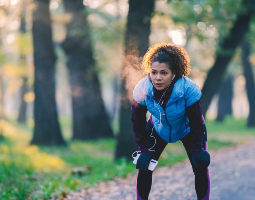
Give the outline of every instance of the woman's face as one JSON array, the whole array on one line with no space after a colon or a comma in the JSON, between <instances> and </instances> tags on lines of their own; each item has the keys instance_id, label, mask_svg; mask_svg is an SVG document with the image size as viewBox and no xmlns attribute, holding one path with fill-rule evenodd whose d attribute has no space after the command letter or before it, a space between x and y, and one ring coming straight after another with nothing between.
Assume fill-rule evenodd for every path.
<instances>
[{"instance_id":1,"label":"woman's face","mask_svg":"<svg viewBox=\"0 0 255 200\"><path fill-rule=\"evenodd\" d=\"M150 77L154 86L157 90L162 90L169 86L171 82L174 75L171 70L168 64L165 63L153 62L151 66L151 68Z\"/></svg>"}]
</instances>

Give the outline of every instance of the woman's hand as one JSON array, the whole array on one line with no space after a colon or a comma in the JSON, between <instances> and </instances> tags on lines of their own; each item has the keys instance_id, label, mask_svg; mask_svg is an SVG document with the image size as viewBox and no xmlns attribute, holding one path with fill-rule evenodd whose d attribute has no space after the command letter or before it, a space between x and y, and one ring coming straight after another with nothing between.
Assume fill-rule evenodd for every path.
<instances>
[{"instance_id":1,"label":"woman's hand","mask_svg":"<svg viewBox=\"0 0 255 200\"><path fill-rule=\"evenodd\" d=\"M154 159L155 158L153 154L141 154L138 159L136 166L136 169L139 169L144 171L148 171L148 167L151 160L152 159Z\"/></svg>"},{"instance_id":2,"label":"woman's hand","mask_svg":"<svg viewBox=\"0 0 255 200\"><path fill-rule=\"evenodd\" d=\"M195 168L200 167L205 167L209 166L210 162L210 154L206 151L204 151L202 152L192 156L192 163Z\"/></svg>"}]
</instances>

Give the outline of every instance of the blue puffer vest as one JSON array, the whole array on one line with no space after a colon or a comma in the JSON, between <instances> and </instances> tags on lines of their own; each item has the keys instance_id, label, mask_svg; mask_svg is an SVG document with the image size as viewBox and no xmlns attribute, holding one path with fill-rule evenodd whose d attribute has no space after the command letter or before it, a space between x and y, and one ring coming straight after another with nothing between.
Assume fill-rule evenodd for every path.
<instances>
[{"instance_id":1,"label":"blue puffer vest","mask_svg":"<svg viewBox=\"0 0 255 200\"><path fill-rule=\"evenodd\" d=\"M136 86L133 92L133 97L135 101L144 106L147 106L148 111L152 114L152 120L156 131L160 137L164 140L169 143L173 143L181 139L185 136L190 132L190 128L188 125L189 121L185 111L185 108L190 106L201 98L201 92L199 88L194 81L186 77L182 76L175 84L171 95L166 105L165 111L162 106L158 102L153 99L153 86L151 82L148 77L143 78Z\"/></svg>"}]
</instances>

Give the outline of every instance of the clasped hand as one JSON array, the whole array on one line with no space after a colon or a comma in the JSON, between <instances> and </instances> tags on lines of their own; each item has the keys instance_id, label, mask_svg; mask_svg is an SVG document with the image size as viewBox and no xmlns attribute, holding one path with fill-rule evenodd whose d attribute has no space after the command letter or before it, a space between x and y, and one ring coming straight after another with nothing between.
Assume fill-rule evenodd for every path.
<instances>
[{"instance_id":1,"label":"clasped hand","mask_svg":"<svg viewBox=\"0 0 255 200\"><path fill-rule=\"evenodd\" d=\"M153 154L141 154L138 159L136 166L136 169L139 169L144 171L148 171L148 167L151 160L152 159L154 159L155 158Z\"/></svg>"},{"instance_id":2,"label":"clasped hand","mask_svg":"<svg viewBox=\"0 0 255 200\"><path fill-rule=\"evenodd\" d=\"M202 152L192 156L192 161L193 165L195 168L200 167L205 167L209 166L210 162L210 154L206 151L204 151Z\"/></svg>"}]
</instances>

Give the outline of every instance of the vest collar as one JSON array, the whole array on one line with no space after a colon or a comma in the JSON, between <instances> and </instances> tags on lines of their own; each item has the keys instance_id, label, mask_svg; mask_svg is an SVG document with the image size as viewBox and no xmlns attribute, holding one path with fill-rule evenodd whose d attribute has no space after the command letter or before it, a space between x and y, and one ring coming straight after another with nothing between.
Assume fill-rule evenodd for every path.
<instances>
[{"instance_id":1,"label":"vest collar","mask_svg":"<svg viewBox=\"0 0 255 200\"><path fill-rule=\"evenodd\" d=\"M184 81L185 77L183 75L182 77L178 79L174 85L172 93L167 103L167 105L173 102L178 100L183 97L184 93ZM149 87L149 94L148 94L153 100L153 96L154 92L153 89L153 85L151 81L149 81L150 86Z\"/></svg>"},{"instance_id":2,"label":"vest collar","mask_svg":"<svg viewBox=\"0 0 255 200\"><path fill-rule=\"evenodd\" d=\"M183 97L184 93L184 79L185 79L183 75L181 78L177 80L177 81L174 85L173 91L168 102L166 103L169 104L173 102L178 100Z\"/></svg>"}]
</instances>

